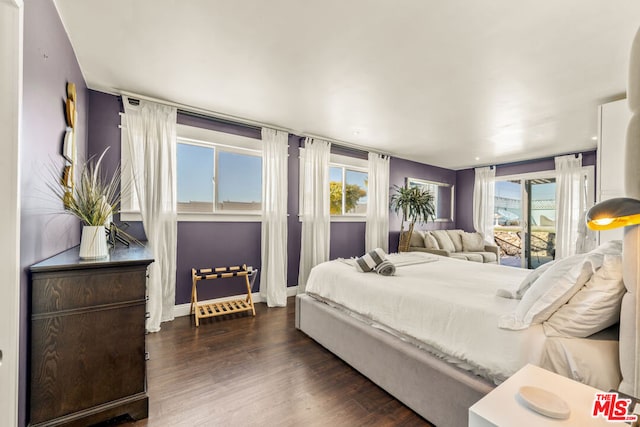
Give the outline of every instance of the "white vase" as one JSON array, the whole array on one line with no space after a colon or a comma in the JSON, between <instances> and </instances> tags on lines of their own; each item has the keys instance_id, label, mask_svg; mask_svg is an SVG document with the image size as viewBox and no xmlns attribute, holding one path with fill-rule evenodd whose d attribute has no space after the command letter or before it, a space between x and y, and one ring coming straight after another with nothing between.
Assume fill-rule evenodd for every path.
<instances>
[{"instance_id":1,"label":"white vase","mask_svg":"<svg viewBox=\"0 0 640 427\"><path fill-rule=\"evenodd\" d=\"M83 226L80 245L79 256L82 259L98 259L106 257L108 253L106 233L104 226Z\"/></svg>"}]
</instances>

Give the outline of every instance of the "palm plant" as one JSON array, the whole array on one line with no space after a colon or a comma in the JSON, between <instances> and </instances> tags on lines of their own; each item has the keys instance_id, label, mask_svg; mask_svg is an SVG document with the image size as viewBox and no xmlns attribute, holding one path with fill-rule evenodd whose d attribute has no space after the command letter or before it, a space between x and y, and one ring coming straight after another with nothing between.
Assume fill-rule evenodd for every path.
<instances>
[{"instance_id":1,"label":"palm plant","mask_svg":"<svg viewBox=\"0 0 640 427\"><path fill-rule=\"evenodd\" d=\"M390 199L390 205L392 210L397 214L402 214L402 219L399 245L398 252L404 252L408 251L411 237L415 223L426 223L430 219L435 219L435 211L434 196L428 189L421 187L402 187L395 185L395 192ZM405 234L404 230L404 225L405 221L410 221L409 229Z\"/></svg>"}]
</instances>

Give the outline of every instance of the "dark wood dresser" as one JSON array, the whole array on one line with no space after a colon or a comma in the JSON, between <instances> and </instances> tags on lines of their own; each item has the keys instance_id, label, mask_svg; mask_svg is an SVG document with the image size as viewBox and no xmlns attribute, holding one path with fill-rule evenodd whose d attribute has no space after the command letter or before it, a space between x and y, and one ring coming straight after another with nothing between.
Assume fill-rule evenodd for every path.
<instances>
[{"instance_id":1,"label":"dark wood dresser","mask_svg":"<svg viewBox=\"0 0 640 427\"><path fill-rule=\"evenodd\" d=\"M108 258L100 260L79 260L78 246L32 266L31 273L30 376L29 426L69 425L86 426L127 414L137 420L148 416L148 397L146 391L146 356L145 352L146 282L147 267L153 260L147 248L132 246L112 249Z\"/></svg>"}]
</instances>

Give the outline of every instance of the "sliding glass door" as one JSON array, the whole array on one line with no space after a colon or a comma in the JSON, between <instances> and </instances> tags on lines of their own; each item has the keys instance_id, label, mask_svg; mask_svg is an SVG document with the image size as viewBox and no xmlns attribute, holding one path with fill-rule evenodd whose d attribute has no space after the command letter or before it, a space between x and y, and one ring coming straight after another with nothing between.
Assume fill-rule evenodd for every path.
<instances>
[{"instance_id":1,"label":"sliding glass door","mask_svg":"<svg viewBox=\"0 0 640 427\"><path fill-rule=\"evenodd\" d=\"M556 217L555 188L555 178L551 176L537 176L535 177L505 177L496 179L494 213L494 234L496 242L501 249L501 264L527 268L534 268L554 259L555 253L555 237L556 233L555 222Z\"/></svg>"}]
</instances>

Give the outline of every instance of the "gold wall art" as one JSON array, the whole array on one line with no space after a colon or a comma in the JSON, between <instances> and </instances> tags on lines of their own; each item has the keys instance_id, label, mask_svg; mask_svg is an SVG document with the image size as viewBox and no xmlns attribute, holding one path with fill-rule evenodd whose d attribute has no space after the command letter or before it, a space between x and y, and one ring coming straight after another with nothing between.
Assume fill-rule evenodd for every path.
<instances>
[{"instance_id":1,"label":"gold wall art","mask_svg":"<svg viewBox=\"0 0 640 427\"><path fill-rule=\"evenodd\" d=\"M66 189L65 193L64 202L65 206L68 205L68 201L72 198L75 185L75 166L77 158L76 139L77 112L76 108L77 100L76 85L70 81L67 85L67 96L65 104L65 111L67 127L62 148L62 155L65 159L65 166L63 170L61 179L62 183Z\"/></svg>"}]
</instances>

